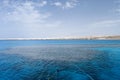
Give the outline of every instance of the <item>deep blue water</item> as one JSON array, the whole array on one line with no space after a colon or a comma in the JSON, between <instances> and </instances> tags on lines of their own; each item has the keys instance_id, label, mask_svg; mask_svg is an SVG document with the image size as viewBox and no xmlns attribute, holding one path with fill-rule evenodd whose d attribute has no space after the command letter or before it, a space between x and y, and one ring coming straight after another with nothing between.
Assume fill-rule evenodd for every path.
<instances>
[{"instance_id":1,"label":"deep blue water","mask_svg":"<svg viewBox=\"0 0 120 80\"><path fill-rule=\"evenodd\" d=\"M120 40L25 40L21 41L9 40L1 40L0 43L0 80L120 80Z\"/></svg>"}]
</instances>

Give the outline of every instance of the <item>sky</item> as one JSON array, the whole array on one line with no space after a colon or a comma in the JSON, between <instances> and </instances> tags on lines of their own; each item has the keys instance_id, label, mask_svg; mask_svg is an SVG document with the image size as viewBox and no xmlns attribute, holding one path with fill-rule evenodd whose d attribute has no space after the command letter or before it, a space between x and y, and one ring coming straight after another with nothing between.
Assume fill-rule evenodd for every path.
<instances>
[{"instance_id":1,"label":"sky","mask_svg":"<svg viewBox=\"0 0 120 80\"><path fill-rule=\"evenodd\" d=\"M120 0L0 0L0 38L51 38L68 37L95 36L114 35L120 35Z\"/></svg>"}]
</instances>

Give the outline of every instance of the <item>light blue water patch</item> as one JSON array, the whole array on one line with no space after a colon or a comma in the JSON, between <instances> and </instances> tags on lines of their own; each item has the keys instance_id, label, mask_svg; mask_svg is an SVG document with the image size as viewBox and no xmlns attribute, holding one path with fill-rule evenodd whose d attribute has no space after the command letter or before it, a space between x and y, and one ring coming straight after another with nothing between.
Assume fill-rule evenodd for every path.
<instances>
[{"instance_id":1,"label":"light blue water patch","mask_svg":"<svg viewBox=\"0 0 120 80\"><path fill-rule=\"evenodd\" d=\"M11 47L22 46L32 46L47 45L51 45L60 44L58 45L63 44L74 44L72 45L81 44L120 44L120 40L1 40L0 43L0 49L11 48Z\"/></svg>"}]
</instances>

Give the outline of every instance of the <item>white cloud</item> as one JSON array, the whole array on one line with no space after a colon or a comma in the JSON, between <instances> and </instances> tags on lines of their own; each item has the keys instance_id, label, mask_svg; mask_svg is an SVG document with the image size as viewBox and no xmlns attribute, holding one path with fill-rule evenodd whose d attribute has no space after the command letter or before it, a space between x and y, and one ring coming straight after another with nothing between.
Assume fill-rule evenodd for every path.
<instances>
[{"instance_id":1,"label":"white cloud","mask_svg":"<svg viewBox=\"0 0 120 80\"><path fill-rule=\"evenodd\" d=\"M120 8L119 8L117 9L115 10L120 13Z\"/></svg>"},{"instance_id":2,"label":"white cloud","mask_svg":"<svg viewBox=\"0 0 120 80\"><path fill-rule=\"evenodd\" d=\"M69 3L69 1L65 3L65 7L68 8L72 8L76 6L78 1L77 0L74 0L70 1Z\"/></svg>"},{"instance_id":3,"label":"white cloud","mask_svg":"<svg viewBox=\"0 0 120 80\"><path fill-rule=\"evenodd\" d=\"M54 1L40 0L35 1L29 0L22 1L18 0L14 1L15 0L5 0L1 1L1 2L5 9L6 5L7 6L11 7L10 8L15 6L13 5L17 6L15 5L21 5L26 2L27 3L28 2L37 7L51 6L54 6L59 7L63 9L68 9L73 8L79 4L79 1L77 0L67 0L63 1L59 0L56 1L52 0ZM0 5L1 5L1 4L0 3ZM13 6L10 6L11 5Z\"/></svg>"},{"instance_id":4,"label":"white cloud","mask_svg":"<svg viewBox=\"0 0 120 80\"><path fill-rule=\"evenodd\" d=\"M48 20L51 16L51 14L47 12L46 13L40 12L40 10L36 8L37 3L35 4L34 2L28 1L27 2L21 3L20 2L18 6L18 4L14 4L13 6L9 4L10 5L6 7L12 7L12 10L7 12L8 13L4 13L3 18L4 18L4 22L9 22L7 23L11 22L20 23L22 26L22 24L26 26L29 26L27 25L35 27L37 26L38 27L47 27L49 24L52 28L51 24L51 22L53 26L56 26L54 25L59 26L55 24L58 24L58 21L54 21L54 24L52 21L48 21ZM47 4L47 2L45 1L41 1L43 2L39 5L42 6L43 6ZM8 5L8 2L5 2L5 4L7 3Z\"/></svg>"},{"instance_id":5,"label":"white cloud","mask_svg":"<svg viewBox=\"0 0 120 80\"><path fill-rule=\"evenodd\" d=\"M37 10L35 8L32 4L33 3L26 2L28 3L25 3L19 6L15 6L17 7L13 10L15 11L10 12L6 18L8 19L6 20L19 22L26 23L35 23L39 22L40 23L44 21L45 19L49 17L49 14L45 14L41 13Z\"/></svg>"},{"instance_id":6,"label":"white cloud","mask_svg":"<svg viewBox=\"0 0 120 80\"><path fill-rule=\"evenodd\" d=\"M1 18L0 19L1 23L0 21L0 25L4 25L2 26L0 26L2 28L4 27L5 30L9 31L9 33L14 34L18 34L22 36L29 37L37 37L42 36L44 32L47 32L50 28L54 29L54 27L59 27L61 25L61 21L55 20L57 21L51 20L51 18L52 14L48 12L42 12L40 7L38 10L38 7L37 3L29 1L25 1L27 2L22 3L24 2L18 3L14 3L14 5L10 5L12 4L10 3L9 2L7 6L4 6L6 3L3 5L5 8L0 8L5 13L1 15L0 16ZM42 5L40 4L41 6L46 4L46 2L43 2ZM14 30L15 30L15 32L10 32ZM8 10L3 10L6 8ZM3 34L5 32L4 30ZM0 14L2 13L1 11ZM2 31L1 29L0 31ZM10 36L12 36L11 34ZM20 32L22 33L19 33Z\"/></svg>"},{"instance_id":7,"label":"white cloud","mask_svg":"<svg viewBox=\"0 0 120 80\"><path fill-rule=\"evenodd\" d=\"M41 5L42 7L46 5L47 5L47 1L43 1L40 3L40 7Z\"/></svg>"},{"instance_id":8,"label":"white cloud","mask_svg":"<svg viewBox=\"0 0 120 80\"><path fill-rule=\"evenodd\" d=\"M117 26L117 28L120 24L120 20L119 19L117 20L105 20L96 22L92 24L91 25L91 26L96 27L113 27Z\"/></svg>"},{"instance_id":9,"label":"white cloud","mask_svg":"<svg viewBox=\"0 0 120 80\"><path fill-rule=\"evenodd\" d=\"M65 35L65 32L67 34L64 29L64 28L59 29L57 28L62 27L65 25L62 22L62 21L56 19L56 20L51 16L55 16L50 13L44 10L45 6L49 7L49 6L53 7L53 5L51 5L51 2L46 0L35 0L37 1L31 0L24 0L26 1L20 0L3 0L3 2L0 2L0 37L47 37L52 37L60 35L60 34ZM62 1L59 2L55 4L63 9L66 9L75 7L76 2L71 0L69 2L68 0L63 4ZM64 33L61 33L62 32Z\"/></svg>"},{"instance_id":10,"label":"white cloud","mask_svg":"<svg viewBox=\"0 0 120 80\"><path fill-rule=\"evenodd\" d=\"M115 2L117 6L118 7L114 10L119 14L120 14L120 0L116 0Z\"/></svg>"},{"instance_id":11,"label":"white cloud","mask_svg":"<svg viewBox=\"0 0 120 80\"><path fill-rule=\"evenodd\" d=\"M60 7L62 6L62 3L60 2L55 2L54 5Z\"/></svg>"},{"instance_id":12,"label":"white cloud","mask_svg":"<svg viewBox=\"0 0 120 80\"><path fill-rule=\"evenodd\" d=\"M63 9L68 9L73 8L79 3L78 0L68 0L65 2L59 2L61 1L53 2L52 6L53 5L59 7Z\"/></svg>"},{"instance_id":13,"label":"white cloud","mask_svg":"<svg viewBox=\"0 0 120 80\"><path fill-rule=\"evenodd\" d=\"M82 30L80 31L81 33L81 34L89 36L91 35L92 36L98 36L111 35L116 35L120 34L120 29L119 31L120 23L120 19L113 19L109 20L109 19L104 20L106 19L98 21L92 22L88 23L90 24L84 24L82 29L81 27Z\"/></svg>"}]
</instances>

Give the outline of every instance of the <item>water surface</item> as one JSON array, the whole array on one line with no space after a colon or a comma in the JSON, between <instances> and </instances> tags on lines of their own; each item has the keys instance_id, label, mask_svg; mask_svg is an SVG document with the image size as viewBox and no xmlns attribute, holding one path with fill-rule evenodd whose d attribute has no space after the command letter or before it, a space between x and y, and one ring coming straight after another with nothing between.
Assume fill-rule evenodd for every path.
<instances>
[{"instance_id":1,"label":"water surface","mask_svg":"<svg viewBox=\"0 0 120 80\"><path fill-rule=\"evenodd\" d=\"M39 40L41 41L34 40L30 40L24 41L0 41L0 80L120 80L120 40Z\"/></svg>"}]
</instances>

